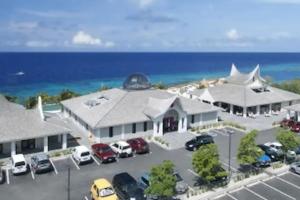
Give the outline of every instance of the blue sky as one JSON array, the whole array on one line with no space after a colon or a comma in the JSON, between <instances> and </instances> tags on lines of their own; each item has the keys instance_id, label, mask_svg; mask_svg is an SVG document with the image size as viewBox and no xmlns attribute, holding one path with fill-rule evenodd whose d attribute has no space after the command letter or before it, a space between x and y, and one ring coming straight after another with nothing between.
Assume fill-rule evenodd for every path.
<instances>
[{"instance_id":1,"label":"blue sky","mask_svg":"<svg viewBox=\"0 0 300 200\"><path fill-rule=\"evenodd\" d=\"M0 51L108 51L207 51L267 51L300 52L300 28L299 24L300 14L300 0L161 0L25 0L0 0Z\"/></svg>"}]
</instances>

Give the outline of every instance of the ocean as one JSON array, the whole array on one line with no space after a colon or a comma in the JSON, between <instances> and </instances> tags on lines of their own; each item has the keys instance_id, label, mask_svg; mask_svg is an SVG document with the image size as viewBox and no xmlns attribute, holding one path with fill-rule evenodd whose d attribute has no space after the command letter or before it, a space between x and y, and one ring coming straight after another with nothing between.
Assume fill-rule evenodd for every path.
<instances>
[{"instance_id":1,"label":"ocean","mask_svg":"<svg viewBox=\"0 0 300 200\"><path fill-rule=\"evenodd\" d=\"M251 70L259 63L261 67L261 74L263 77L268 76L272 77L273 81L278 82L298 78L300 78L300 53L0 53L0 93L17 96L22 99L42 92L46 92L52 95L57 94L64 89L69 89L84 94L98 90L102 86L117 87L121 87L124 80L128 75L138 72L146 74L150 79L152 83L161 83L169 85L199 80L226 76L230 73L231 64L234 62L240 71L247 72Z\"/></svg>"}]
</instances>

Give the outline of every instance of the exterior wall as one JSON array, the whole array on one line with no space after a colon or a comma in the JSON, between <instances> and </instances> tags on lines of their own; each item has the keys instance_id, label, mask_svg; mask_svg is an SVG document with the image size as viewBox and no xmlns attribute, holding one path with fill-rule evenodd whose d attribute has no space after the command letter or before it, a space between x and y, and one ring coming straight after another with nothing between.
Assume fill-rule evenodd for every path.
<instances>
[{"instance_id":1,"label":"exterior wall","mask_svg":"<svg viewBox=\"0 0 300 200\"><path fill-rule=\"evenodd\" d=\"M216 123L218 118L218 111L214 111L214 112L203 113L202 116L202 122L203 124Z\"/></svg>"}]
</instances>

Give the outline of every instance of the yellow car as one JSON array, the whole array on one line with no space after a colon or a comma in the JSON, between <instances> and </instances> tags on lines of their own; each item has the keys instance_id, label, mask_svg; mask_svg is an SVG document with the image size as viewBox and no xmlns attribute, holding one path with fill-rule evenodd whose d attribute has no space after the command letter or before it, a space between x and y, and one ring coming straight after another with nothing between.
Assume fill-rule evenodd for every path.
<instances>
[{"instance_id":1,"label":"yellow car","mask_svg":"<svg viewBox=\"0 0 300 200\"><path fill-rule=\"evenodd\" d=\"M94 181L91 187L90 193L91 195L91 199L94 200L118 200L118 198L110 182L105 179L98 179Z\"/></svg>"}]
</instances>

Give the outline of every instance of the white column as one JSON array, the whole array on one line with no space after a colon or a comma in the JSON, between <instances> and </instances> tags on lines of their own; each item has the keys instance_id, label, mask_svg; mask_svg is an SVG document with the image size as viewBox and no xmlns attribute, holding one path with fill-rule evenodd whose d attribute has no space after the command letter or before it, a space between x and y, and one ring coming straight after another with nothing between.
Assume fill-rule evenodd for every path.
<instances>
[{"instance_id":1,"label":"white column","mask_svg":"<svg viewBox=\"0 0 300 200\"><path fill-rule=\"evenodd\" d=\"M159 133L156 132L158 132L157 121L153 121L153 136L155 136Z\"/></svg>"},{"instance_id":2,"label":"white column","mask_svg":"<svg viewBox=\"0 0 300 200\"><path fill-rule=\"evenodd\" d=\"M162 119L159 123L159 135L162 136L163 136L163 123Z\"/></svg>"},{"instance_id":3,"label":"white column","mask_svg":"<svg viewBox=\"0 0 300 200\"><path fill-rule=\"evenodd\" d=\"M187 117L186 115L184 118L184 124L183 131L186 132L187 130L187 120L188 122Z\"/></svg>"},{"instance_id":4,"label":"white column","mask_svg":"<svg viewBox=\"0 0 300 200\"><path fill-rule=\"evenodd\" d=\"M17 142L13 141L11 143L11 155L15 155L16 153L16 143Z\"/></svg>"},{"instance_id":5,"label":"white column","mask_svg":"<svg viewBox=\"0 0 300 200\"><path fill-rule=\"evenodd\" d=\"M62 149L66 149L67 147L67 134L63 134L62 137L63 137L62 140Z\"/></svg>"},{"instance_id":6,"label":"white column","mask_svg":"<svg viewBox=\"0 0 300 200\"><path fill-rule=\"evenodd\" d=\"M272 114L272 104L269 104L269 114Z\"/></svg>"},{"instance_id":7,"label":"white column","mask_svg":"<svg viewBox=\"0 0 300 200\"><path fill-rule=\"evenodd\" d=\"M297 121L300 122L300 112L295 112L295 114L297 117Z\"/></svg>"},{"instance_id":8,"label":"white column","mask_svg":"<svg viewBox=\"0 0 300 200\"><path fill-rule=\"evenodd\" d=\"M121 128L121 138L124 139L125 137L125 125L123 124Z\"/></svg>"},{"instance_id":9,"label":"white column","mask_svg":"<svg viewBox=\"0 0 300 200\"><path fill-rule=\"evenodd\" d=\"M291 111L289 109L287 112L286 119L289 120L290 120L291 116Z\"/></svg>"},{"instance_id":10,"label":"white column","mask_svg":"<svg viewBox=\"0 0 300 200\"><path fill-rule=\"evenodd\" d=\"M178 121L178 132L182 132L182 125L183 121L181 115Z\"/></svg>"},{"instance_id":11,"label":"white column","mask_svg":"<svg viewBox=\"0 0 300 200\"><path fill-rule=\"evenodd\" d=\"M234 105L230 104L230 114L233 114L233 106Z\"/></svg>"},{"instance_id":12,"label":"white column","mask_svg":"<svg viewBox=\"0 0 300 200\"><path fill-rule=\"evenodd\" d=\"M243 107L243 117L246 118L247 116L247 107Z\"/></svg>"},{"instance_id":13,"label":"white column","mask_svg":"<svg viewBox=\"0 0 300 200\"><path fill-rule=\"evenodd\" d=\"M260 115L260 106L259 104L256 108L256 115Z\"/></svg>"},{"instance_id":14,"label":"white column","mask_svg":"<svg viewBox=\"0 0 300 200\"><path fill-rule=\"evenodd\" d=\"M42 139L44 140L43 145L44 143L44 151L45 153L48 152L48 136L46 136Z\"/></svg>"}]
</instances>

